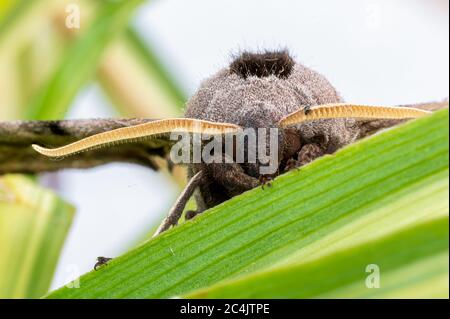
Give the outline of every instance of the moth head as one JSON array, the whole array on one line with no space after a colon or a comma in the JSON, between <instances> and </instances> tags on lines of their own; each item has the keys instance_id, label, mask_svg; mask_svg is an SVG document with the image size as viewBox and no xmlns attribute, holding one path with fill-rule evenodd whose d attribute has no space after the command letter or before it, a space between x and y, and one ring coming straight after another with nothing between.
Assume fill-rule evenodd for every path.
<instances>
[{"instance_id":1,"label":"moth head","mask_svg":"<svg viewBox=\"0 0 450 319\"><path fill-rule=\"evenodd\" d=\"M279 128L279 122L285 115L298 110L300 105L317 104L340 102L341 98L333 86L321 75L295 61L291 55L285 49L280 51L244 52L236 56L230 65L204 81L198 90L188 102L186 108L186 117L200 118L212 121L232 123L239 125L245 129L250 128L256 129L261 128ZM298 151L300 135L294 130L278 129L278 161L282 161L284 157L288 157ZM245 163L241 165L246 173L252 176L258 176L259 167L264 165L258 163ZM270 152L270 144L267 143L266 154Z\"/></svg>"}]
</instances>

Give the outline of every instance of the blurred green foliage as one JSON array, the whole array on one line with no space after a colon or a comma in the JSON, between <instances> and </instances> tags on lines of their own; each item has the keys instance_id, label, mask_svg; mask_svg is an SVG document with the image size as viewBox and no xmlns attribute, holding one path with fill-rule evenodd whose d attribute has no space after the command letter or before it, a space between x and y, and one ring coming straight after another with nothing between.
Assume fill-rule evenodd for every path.
<instances>
[{"instance_id":1,"label":"blurred green foliage","mask_svg":"<svg viewBox=\"0 0 450 319\"><path fill-rule=\"evenodd\" d=\"M31 179L16 175L10 175L0 179L0 298L39 298L48 291L59 256L62 247L73 218L74 208L57 197L54 193L37 186Z\"/></svg>"},{"instance_id":2,"label":"blurred green foliage","mask_svg":"<svg viewBox=\"0 0 450 319\"><path fill-rule=\"evenodd\" d=\"M164 117L178 115L185 100L185 95L163 66L149 45L145 43L129 24L137 7L146 1L140 0L118 1L58 0L30 1L26 0L12 1L0 1L0 86L2 90L0 97L0 120L15 119L63 119L69 111L75 98L86 86L96 82L100 84L116 111L126 116L145 117ZM74 210L53 194L40 188L30 179L18 176L0 176L0 185L9 185L0 198L0 237L2 246L0 268L0 298L37 298L47 292ZM69 15L79 13L80 29L68 24ZM14 185L14 198L32 198L31 203L8 200ZM45 194L43 202L36 198L40 194Z\"/></svg>"}]
</instances>

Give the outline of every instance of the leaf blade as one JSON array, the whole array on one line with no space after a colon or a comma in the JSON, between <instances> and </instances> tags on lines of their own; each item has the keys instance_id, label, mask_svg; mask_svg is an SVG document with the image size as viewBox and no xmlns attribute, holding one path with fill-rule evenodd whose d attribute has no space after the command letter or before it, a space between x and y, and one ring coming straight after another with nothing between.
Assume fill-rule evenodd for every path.
<instances>
[{"instance_id":1,"label":"leaf blade","mask_svg":"<svg viewBox=\"0 0 450 319\"><path fill-rule=\"evenodd\" d=\"M371 298L386 295L392 298L401 298L405 296L405 290L409 293L409 297L429 297L413 287L448 273L448 216L416 225L387 236L372 241L365 244L342 250L307 263L295 264L278 267L219 284L187 295L188 298L363 298ZM378 288L366 286L366 281L371 272L366 270L368 265L376 266L379 272L380 282ZM440 298L448 296L448 284L446 294L441 292Z\"/></svg>"},{"instance_id":2,"label":"leaf blade","mask_svg":"<svg viewBox=\"0 0 450 319\"><path fill-rule=\"evenodd\" d=\"M342 227L380 210L385 205L395 203L400 195L416 189L426 189L431 180L437 183L448 178L448 110L444 110L427 117L411 122L345 148L334 155L323 157L298 171L279 176L268 190L254 189L208 211L197 218L178 227L114 260L106 267L96 273L91 272L81 277L81 289L60 289L50 294L49 298L114 298L119 297L144 298L170 297L208 286L217 282L276 265ZM441 212L440 207L437 216L448 214L448 199ZM414 222L402 220L392 232ZM449 187L444 185L440 189L440 196Z\"/></svg>"},{"instance_id":3,"label":"leaf blade","mask_svg":"<svg viewBox=\"0 0 450 319\"><path fill-rule=\"evenodd\" d=\"M0 193L4 198L0 202L0 241L2 249L0 251L0 298L37 298L48 292L49 288L57 262L74 214L74 208L57 197L54 193L36 186L30 179L19 175L5 175L0 181Z\"/></svg>"}]
</instances>

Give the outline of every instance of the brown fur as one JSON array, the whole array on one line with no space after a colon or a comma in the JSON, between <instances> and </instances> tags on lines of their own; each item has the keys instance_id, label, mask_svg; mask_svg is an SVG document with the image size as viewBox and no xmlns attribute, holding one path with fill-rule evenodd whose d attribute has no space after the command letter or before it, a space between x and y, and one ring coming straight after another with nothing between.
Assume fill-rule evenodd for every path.
<instances>
[{"instance_id":1,"label":"brown fur","mask_svg":"<svg viewBox=\"0 0 450 319\"><path fill-rule=\"evenodd\" d=\"M229 68L231 73L235 73L245 79L251 76L255 76L260 78L272 75L283 79L289 76L295 63L287 51L272 52L268 51L262 53L255 53L245 52L238 56L231 64Z\"/></svg>"},{"instance_id":2,"label":"brown fur","mask_svg":"<svg viewBox=\"0 0 450 319\"><path fill-rule=\"evenodd\" d=\"M202 83L198 91L187 104L185 117L237 124L243 127L264 128L277 127L279 120L285 116L304 107L328 103L344 102L333 86L321 75L298 63L295 63L286 51L276 52L252 53L245 52L234 60L228 68L223 69ZM289 130L280 130L279 142L280 154L279 172L283 172L289 159L293 158L297 161L298 155L304 145L314 143L325 153L330 153L343 146L352 142L357 138L358 130L353 119L330 119L301 124ZM211 182L200 187L200 196L204 203L205 208L211 207L225 200L254 187L259 184L258 164L202 164L189 167L190 177L199 170L206 170ZM319 152L305 152L303 162Z\"/></svg>"}]
</instances>

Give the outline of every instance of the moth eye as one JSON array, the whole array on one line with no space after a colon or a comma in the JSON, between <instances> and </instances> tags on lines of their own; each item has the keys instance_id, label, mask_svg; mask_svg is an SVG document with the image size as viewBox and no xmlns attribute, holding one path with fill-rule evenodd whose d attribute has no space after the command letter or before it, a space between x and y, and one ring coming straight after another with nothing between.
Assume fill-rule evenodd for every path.
<instances>
[{"instance_id":1,"label":"moth eye","mask_svg":"<svg viewBox=\"0 0 450 319\"><path fill-rule=\"evenodd\" d=\"M323 135L318 135L314 136L311 140L311 143L322 145L323 144L326 142L326 137Z\"/></svg>"}]
</instances>

